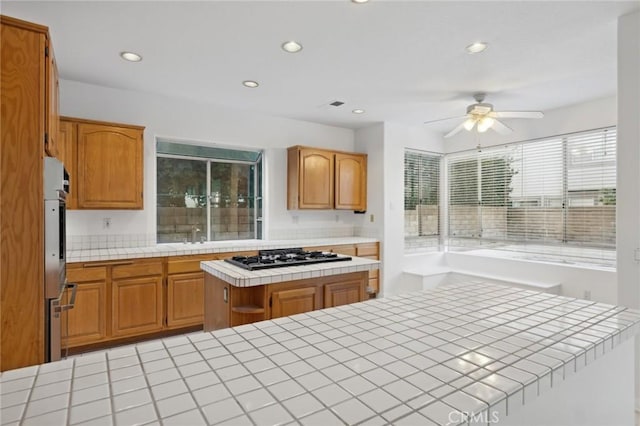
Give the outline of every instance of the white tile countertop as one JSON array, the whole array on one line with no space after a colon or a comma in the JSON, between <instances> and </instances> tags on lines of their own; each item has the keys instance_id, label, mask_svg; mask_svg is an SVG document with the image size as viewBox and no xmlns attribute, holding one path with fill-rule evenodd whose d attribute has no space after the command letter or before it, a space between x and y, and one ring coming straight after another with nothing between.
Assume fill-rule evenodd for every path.
<instances>
[{"instance_id":1,"label":"white tile countertop","mask_svg":"<svg viewBox=\"0 0 640 426\"><path fill-rule=\"evenodd\" d=\"M252 271L243 269L222 260L201 262L201 269L206 272L236 287L246 287L319 277L374 270L379 269L380 261L352 256L351 260L292 266L273 268Z\"/></svg>"},{"instance_id":2,"label":"white tile countertop","mask_svg":"<svg viewBox=\"0 0 640 426\"><path fill-rule=\"evenodd\" d=\"M637 333L640 326L640 313L625 308L476 281L467 281L456 285L353 304L206 333L200 332L88 354L57 362L5 372L0 376L2 425L121 425L144 424L183 425L259 425L292 424L310 425L367 424L420 425L449 424L451 410L477 413L491 409L509 417L575 375L586 375L588 364L617 354L607 354Z\"/></svg>"},{"instance_id":3,"label":"white tile countertop","mask_svg":"<svg viewBox=\"0 0 640 426\"><path fill-rule=\"evenodd\" d=\"M322 246L352 244L372 243L379 241L373 238L357 237L338 237L333 238L296 239L292 240L245 240L223 241L213 241L202 243L175 243L159 244L152 246L142 247L74 250L68 251L66 261L70 263L79 262L117 260L134 258L157 257L202 254L269 249Z\"/></svg>"}]
</instances>

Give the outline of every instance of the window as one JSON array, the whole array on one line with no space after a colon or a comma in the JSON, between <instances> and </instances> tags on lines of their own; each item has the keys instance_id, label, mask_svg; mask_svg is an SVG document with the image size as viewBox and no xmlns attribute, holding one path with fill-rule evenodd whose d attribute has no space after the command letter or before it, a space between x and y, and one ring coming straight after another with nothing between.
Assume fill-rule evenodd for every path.
<instances>
[{"instance_id":1,"label":"window","mask_svg":"<svg viewBox=\"0 0 640 426\"><path fill-rule=\"evenodd\" d=\"M437 248L439 243L440 230L439 209L439 181L441 156L412 150L406 150L404 161L404 216L405 238L405 250L409 251L428 247Z\"/></svg>"},{"instance_id":2,"label":"window","mask_svg":"<svg viewBox=\"0 0 640 426\"><path fill-rule=\"evenodd\" d=\"M158 140L157 148L157 243L179 242L204 241L251 239L262 239L262 155L260 151L237 150L218 147L190 145Z\"/></svg>"},{"instance_id":3,"label":"window","mask_svg":"<svg viewBox=\"0 0 640 426\"><path fill-rule=\"evenodd\" d=\"M518 251L610 266L615 264L616 147L616 128L609 128L538 140L447 155L449 204L448 209L448 242L450 247L479 246Z\"/></svg>"}]
</instances>

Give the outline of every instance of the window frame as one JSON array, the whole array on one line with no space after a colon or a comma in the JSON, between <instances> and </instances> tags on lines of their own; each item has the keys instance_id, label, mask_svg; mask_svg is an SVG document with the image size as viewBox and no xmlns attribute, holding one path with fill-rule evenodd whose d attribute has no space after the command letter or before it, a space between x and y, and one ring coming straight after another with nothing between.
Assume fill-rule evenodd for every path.
<instances>
[{"instance_id":1,"label":"window frame","mask_svg":"<svg viewBox=\"0 0 640 426\"><path fill-rule=\"evenodd\" d=\"M501 245L522 246L510 250L530 253L526 246L546 246L562 261L563 248L569 257L583 258L583 262L601 266L615 267L615 218L617 182L616 157L617 130L616 125L531 140L502 144L445 154L445 167L443 171L446 181L446 234L444 238L448 250L474 247L481 248L497 248ZM561 237L558 241L532 238L526 236L519 238L512 232L529 233L528 225L510 227L507 219L503 237L495 238L484 236L481 208L485 207L481 197L483 170L479 167L484 158L497 158L502 155L509 155L508 150L521 156L511 162L509 167L515 167L514 163L520 162L518 173L524 171L525 175L519 178L522 187L517 198L509 194L514 189L511 175L509 184L512 188L507 193L506 209L559 209L561 213ZM478 216L476 220L480 227L476 236L456 235L452 228L452 190L452 164L476 160L476 169L468 174L478 173L474 188L478 191ZM540 148L546 143L558 144L550 155L558 155L552 162L560 164L561 170L552 173L563 182L549 182L550 193L543 187L539 194L524 189L528 184L539 185L534 176L547 166L539 162L545 159L548 153L536 158L536 143ZM592 208L610 206L607 210L601 209L596 212L599 220L603 223L600 237L589 233L588 225L583 225L570 214L571 209L591 207L581 203L588 198L594 200ZM577 163L572 160L570 150L582 144L590 148L602 144L605 157L608 150L612 155L606 159L596 149L593 153L596 159ZM553 203L555 192L561 187L560 199ZM528 161L535 164L528 170L523 164ZM576 190L576 181L588 188ZM569 176L577 170L579 181ZM609 219L612 206L614 221L612 226ZM525 156L526 146L534 153ZM542 229L548 230L547 225L541 224ZM525 174L534 172L530 177ZM580 234L580 226L584 228ZM595 184L600 186L591 188Z\"/></svg>"},{"instance_id":2,"label":"window frame","mask_svg":"<svg viewBox=\"0 0 640 426\"><path fill-rule=\"evenodd\" d=\"M159 158L166 158L179 160L200 161L206 163L207 174L206 179L206 241L236 241L241 239L227 240L212 240L211 189L211 167L213 163L228 164L239 164L253 166L253 183L254 187L253 202L254 209L253 218L253 235L252 239L256 239L260 240L264 238L264 174L264 150L235 147L213 144L209 144L205 145L201 144L158 138L156 141L155 162L156 170L155 175L156 197L155 207L156 227L156 239L158 235L158 171L157 167ZM206 149L213 148L212 153L216 150L246 151L256 153L257 157L256 161L225 159L185 154L185 155L158 152L158 144L167 142L174 145L181 145L189 147L202 148Z\"/></svg>"},{"instance_id":3,"label":"window frame","mask_svg":"<svg viewBox=\"0 0 640 426\"><path fill-rule=\"evenodd\" d=\"M442 231L443 227L442 218L442 171L444 154L409 148L404 148L403 187L404 192L403 199L404 229L403 233L404 249L405 252L411 252L431 250L440 250L442 242ZM415 209L407 210L408 203L407 196L408 191L407 172L407 164L409 155L417 156L417 161L421 162L425 160L437 164L437 170L434 172L430 172L432 176L424 178L421 173L423 171L418 172L417 185L411 192L419 194L417 198L419 200L433 198L435 191L435 204L432 203L422 204L412 202L408 205L414 205L435 206L436 214L436 232L422 235L422 229L430 226L422 223L423 219L423 215ZM408 235L407 217L408 211L416 210L418 235ZM420 185L432 183L430 188L426 189ZM424 195L425 190L430 194ZM435 184L433 181L433 176L435 176Z\"/></svg>"}]
</instances>

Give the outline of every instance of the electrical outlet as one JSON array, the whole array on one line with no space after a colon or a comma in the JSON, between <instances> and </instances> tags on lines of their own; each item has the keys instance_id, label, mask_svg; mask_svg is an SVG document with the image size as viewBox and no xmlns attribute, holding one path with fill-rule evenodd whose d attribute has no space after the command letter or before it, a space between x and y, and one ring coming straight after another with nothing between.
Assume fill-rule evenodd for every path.
<instances>
[{"instance_id":1,"label":"electrical outlet","mask_svg":"<svg viewBox=\"0 0 640 426\"><path fill-rule=\"evenodd\" d=\"M370 214L370 222L373 223L374 221L374 215L372 214Z\"/></svg>"},{"instance_id":2,"label":"electrical outlet","mask_svg":"<svg viewBox=\"0 0 640 426\"><path fill-rule=\"evenodd\" d=\"M109 229L111 225L111 218L106 217L108 218L103 218L103 229Z\"/></svg>"},{"instance_id":3,"label":"electrical outlet","mask_svg":"<svg viewBox=\"0 0 640 426\"><path fill-rule=\"evenodd\" d=\"M585 290L583 296L584 299L587 300L591 300L591 291L587 290Z\"/></svg>"}]
</instances>

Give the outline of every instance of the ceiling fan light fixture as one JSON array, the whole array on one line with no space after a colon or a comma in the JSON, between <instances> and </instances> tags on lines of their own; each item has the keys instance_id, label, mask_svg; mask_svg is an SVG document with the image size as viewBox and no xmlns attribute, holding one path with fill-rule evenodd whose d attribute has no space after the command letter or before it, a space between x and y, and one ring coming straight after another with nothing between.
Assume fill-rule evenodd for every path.
<instances>
[{"instance_id":1,"label":"ceiling fan light fixture","mask_svg":"<svg viewBox=\"0 0 640 426\"><path fill-rule=\"evenodd\" d=\"M488 129L492 127L495 121L492 117L484 116L478 123L478 124L477 128L478 132L483 133L487 131Z\"/></svg>"},{"instance_id":2,"label":"ceiling fan light fixture","mask_svg":"<svg viewBox=\"0 0 640 426\"><path fill-rule=\"evenodd\" d=\"M469 54L473 54L480 53L487 49L488 45L488 43L480 41L479 42L475 42L467 46L466 45L466 49Z\"/></svg>"},{"instance_id":3,"label":"ceiling fan light fixture","mask_svg":"<svg viewBox=\"0 0 640 426\"><path fill-rule=\"evenodd\" d=\"M472 130L477 121L478 120L474 117L470 117L463 123L463 128L464 126L465 130L470 131Z\"/></svg>"}]
</instances>

